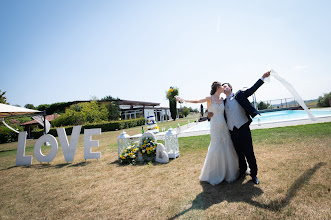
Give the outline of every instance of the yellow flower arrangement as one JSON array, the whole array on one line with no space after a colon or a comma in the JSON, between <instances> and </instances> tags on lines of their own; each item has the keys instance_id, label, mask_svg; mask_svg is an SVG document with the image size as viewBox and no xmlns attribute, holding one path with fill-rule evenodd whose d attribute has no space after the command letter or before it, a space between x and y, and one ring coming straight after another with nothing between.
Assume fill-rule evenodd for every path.
<instances>
[{"instance_id":1,"label":"yellow flower arrangement","mask_svg":"<svg viewBox=\"0 0 331 220\"><path fill-rule=\"evenodd\" d=\"M139 147L134 145L130 145L132 146L129 146L121 152L120 157L121 160L119 161L122 163L134 164L136 163L136 159L138 151L139 151Z\"/></svg>"},{"instance_id":2,"label":"yellow flower arrangement","mask_svg":"<svg viewBox=\"0 0 331 220\"><path fill-rule=\"evenodd\" d=\"M146 137L146 139L141 142L144 143L140 146L139 151L141 154L144 160L153 160L155 158L156 152L157 143L155 143L153 139L150 137Z\"/></svg>"}]
</instances>

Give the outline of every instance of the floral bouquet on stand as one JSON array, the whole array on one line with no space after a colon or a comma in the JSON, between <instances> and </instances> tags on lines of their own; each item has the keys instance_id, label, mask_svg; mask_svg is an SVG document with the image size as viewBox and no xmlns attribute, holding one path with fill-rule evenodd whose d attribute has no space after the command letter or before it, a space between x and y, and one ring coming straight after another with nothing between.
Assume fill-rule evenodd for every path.
<instances>
[{"instance_id":1,"label":"floral bouquet on stand","mask_svg":"<svg viewBox=\"0 0 331 220\"><path fill-rule=\"evenodd\" d=\"M179 93L178 88L174 87L170 87L170 88L166 93L166 98L170 100L170 99L174 99L176 95L177 97Z\"/></svg>"},{"instance_id":2,"label":"floral bouquet on stand","mask_svg":"<svg viewBox=\"0 0 331 220\"><path fill-rule=\"evenodd\" d=\"M179 95L179 91L178 88L174 87L170 87L170 88L166 93L166 97L169 101L169 105L170 109L171 117L173 120L176 120L177 116L177 106L176 108L177 104L176 97L177 96Z\"/></svg>"},{"instance_id":3,"label":"floral bouquet on stand","mask_svg":"<svg viewBox=\"0 0 331 220\"><path fill-rule=\"evenodd\" d=\"M120 157L121 161L120 162L124 164L131 164L135 165L136 164L136 160L138 156L139 148L139 147L135 145L130 145L132 146L129 146L121 152Z\"/></svg>"}]
</instances>

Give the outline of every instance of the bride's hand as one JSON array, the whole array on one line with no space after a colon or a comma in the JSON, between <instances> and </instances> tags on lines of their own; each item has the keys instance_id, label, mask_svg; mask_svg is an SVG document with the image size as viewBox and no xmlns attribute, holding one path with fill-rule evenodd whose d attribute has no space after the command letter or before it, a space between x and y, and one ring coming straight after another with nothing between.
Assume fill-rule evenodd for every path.
<instances>
[{"instance_id":1,"label":"bride's hand","mask_svg":"<svg viewBox=\"0 0 331 220\"><path fill-rule=\"evenodd\" d=\"M183 99L181 97L177 96L176 95L176 100L178 103L182 103L183 101Z\"/></svg>"},{"instance_id":2,"label":"bride's hand","mask_svg":"<svg viewBox=\"0 0 331 220\"><path fill-rule=\"evenodd\" d=\"M213 117L214 113L212 112L208 112L208 116L206 116L210 119Z\"/></svg>"}]
</instances>

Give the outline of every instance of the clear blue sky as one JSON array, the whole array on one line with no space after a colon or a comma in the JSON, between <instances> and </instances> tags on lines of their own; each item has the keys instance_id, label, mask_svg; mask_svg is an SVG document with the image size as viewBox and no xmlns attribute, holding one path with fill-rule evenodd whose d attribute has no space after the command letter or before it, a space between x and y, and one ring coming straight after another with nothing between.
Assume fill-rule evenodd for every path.
<instances>
[{"instance_id":1,"label":"clear blue sky","mask_svg":"<svg viewBox=\"0 0 331 220\"><path fill-rule=\"evenodd\" d=\"M171 85L179 88L180 95L187 99L203 98L208 95L212 81L230 82L235 90L250 86L265 72L271 68L275 70L292 84L304 100L313 99L331 91L331 43L331 1L311 0L215 1L177 0L172 1L150 0L131 1L97 0L0 0L0 89L7 92L7 100L12 104L24 105L28 103L35 105L78 100L88 100L93 97L102 98L109 95L123 99L160 102L162 106L169 106L164 94ZM256 92L257 101L291 97L290 93L276 80L271 79L270 83L264 85ZM198 108L200 105L186 105Z\"/></svg>"}]
</instances>

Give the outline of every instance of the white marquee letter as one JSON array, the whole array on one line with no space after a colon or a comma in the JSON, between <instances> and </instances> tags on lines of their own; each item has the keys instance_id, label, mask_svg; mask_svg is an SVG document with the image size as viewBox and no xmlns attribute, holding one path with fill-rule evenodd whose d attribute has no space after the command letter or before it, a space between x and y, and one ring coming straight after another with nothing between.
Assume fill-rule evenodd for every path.
<instances>
[{"instance_id":1,"label":"white marquee letter","mask_svg":"<svg viewBox=\"0 0 331 220\"><path fill-rule=\"evenodd\" d=\"M82 125L79 126L74 126L72 132L70 141L70 145L69 145L66 133L64 128L57 128L57 132L60 142L61 146L64 156L66 162L74 161L75 153L77 146Z\"/></svg>"},{"instance_id":2,"label":"white marquee letter","mask_svg":"<svg viewBox=\"0 0 331 220\"><path fill-rule=\"evenodd\" d=\"M92 140L92 135L101 135L101 128L97 128L93 129L84 129L84 159L97 159L101 158L101 153L99 152L93 152L91 151L91 147L98 147L99 145L99 141L97 140Z\"/></svg>"},{"instance_id":3,"label":"white marquee letter","mask_svg":"<svg viewBox=\"0 0 331 220\"><path fill-rule=\"evenodd\" d=\"M32 161L33 157L31 156L25 156L26 140L27 132L25 131L23 132L19 132L18 141L17 153L16 158L16 164L17 166L28 165L32 165Z\"/></svg>"},{"instance_id":4,"label":"white marquee letter","mask_svg":"<svg viewBox=\"0 0 331 220\"><path fill-rule=\"evenodd\" d=\"M49 134L47 134L40 137L35 144L34 153L37 160L37 161L42 162L51 162L55 157L57 153L58 149L58 143L55 137ZM42 144L46 142L49 142L51 147L51 150L49 154L47 155L42 154L41 149Z\"/></svg>"}]
</instances>

